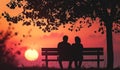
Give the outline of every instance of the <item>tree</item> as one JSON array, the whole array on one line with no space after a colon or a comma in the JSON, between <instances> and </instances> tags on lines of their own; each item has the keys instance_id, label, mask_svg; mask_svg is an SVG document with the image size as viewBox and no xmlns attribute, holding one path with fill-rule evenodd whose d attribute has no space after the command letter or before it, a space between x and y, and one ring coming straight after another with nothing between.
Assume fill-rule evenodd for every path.
<instances>
[{"instance_id":1,"label":"tree","mask_svg":"<svg viewBox=\"0 0 120 70\"><path fill-rule=\"evenodd\" d=\"M8 67L13 68L18 65L16 64L18 63L16 59L15 60L16 55L20 55L20 51L15 52L17 53L12 53L12 52L14 49L10 47L8 49L6 46L6 42L10 39L18 34L17 32L12 32L12 31L14 28L11 28L10 25L6 31L2 31L1 29L0 34L0 69L1 69L5 70L10 68ZM12 30L11 30L11 29L12 29Z\"/></svg>"},{"instance_id":2,"label":"tree","mask_svg":"<svg viewBox=\"0 0 120 70\"><path fill-rule=\"evenodd\" d=\"M10 16L10 14L6 12L5 11L2 15L7 19L7 21L11 22L16 23L19 21L23 21L23 25L29 25L38 26L42 31L47 32L45 31L49 32L53 30L58 30L59 26L63 25L63 26L67 24L71 24L71 27L68 29L72 31L73 27L75 24L74 22L78 20L80 18L84 18L84 23L80 21L80 25L81 26L77 27L76 31L81 30L79 29L84 27L81 25L85 24L89 27L93 25L92 24L89 19L86 22L86 18L89 17L94 21L96 17L100 19L100 26L97 30L103 34L105 32L104 25L106 28L107 46L107 68L109 69L113 69L113 62L114 58L113 51L112 32L119 33L120 31L120 1L118 0L56 0L58 1L54 0L12 0L6 5L11 9L21 8L24 10L17 16Z\"/></svg>"}]
</instances>

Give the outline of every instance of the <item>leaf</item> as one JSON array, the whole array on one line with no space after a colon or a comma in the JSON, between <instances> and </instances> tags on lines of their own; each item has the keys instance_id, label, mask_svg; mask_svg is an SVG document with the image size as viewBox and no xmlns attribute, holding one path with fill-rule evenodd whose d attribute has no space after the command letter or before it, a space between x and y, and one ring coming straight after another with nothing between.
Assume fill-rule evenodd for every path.
<instances>
[{"instance_id":1,"label":"leaf","mask_svg":"<svg viewBox=\"0 0 120 70\"><path fill-rule=\"evenodd\" d=\"M10 26L13 24L9 23L9 27Z\"/></svg>"},{"instance_id":2,"label":"leaf","mask_svg":"<svg viewBox=\"0 0 120 70\"><path fill-rule=\"evenodd\" d=\"M31 25L31 23L27 21L23 22L23 25L27 25L27 26Z\"/></svg>"},{"instance_id":3,"label":"leaf","mask_svg":"<svg viewBox=\"0 0 120 70\"><path fill-rule=\"evenodd\" d=\"M22 36L25 37L25 35Z\"/></svg>"},{"instance_id":4,"label":"leaf","mask_svg":"<svg viewBox=\"0 0 120 70\"><path fill-rule=\"evenodd\" d=\"M104 31L102 31L101 34L104 34Z\"/></svg>"},{"instance_id":5,"label":"leaf","mask_svg":"<svg viewBox=\"0 0 120 70\"><path fill-rule=\"evenodd\" d=\"M88 26L88 28L92 26L90 23Z\"/></svg>"},{"instance_id":6,"label":"leaf","mask_svg":"<svg viewBox=\"0 0 120 70\"><path fill-rule=\"evenodd\" d=\"M19 55L22 53L19 51L15 52Z\"/></svg>"},{"instance_id":7,"label":"leaf","mask_svg":"<svg viewBox=\"0 0 120 70\"><path fill-rule=\"evenodd\" d=\"M15 35L18 35L17 31L16 33L15 31Z\"/></svg>"},{"instance_id":8,"label":"leaf","mask_svg":"<svg viewBox=\"0 0 120 70\"><path fill-rule=\"evenodd\" d=\"M63 25L63 28L65 28L65 25Z\"/></svg>"},{"instance_id":9,"label":"leaf","mask_svg":"<svg viewBox=\"0 0 120 70\"><path fill-rule=\"evenodd\" d=\"M103 25L101 21L100 24L101 27Z\"/></svg>"},{"instance_id":10,"label":"leaf","mask_svg":"<svg viewBox=\"0 0 120 70\"><path fill-rule=\"evenodd\" d=\"M94 33L97 33L95 30Z\"/></svg>"},{"instance_id":11,"label":"leaf","mask_svg":"<svg viewBox=\"0 0 120 70\"><path fill-rule=\"evenodd\" d=\"M22 42L22 40L19 41Z\"/></svg>"}]
</instances>

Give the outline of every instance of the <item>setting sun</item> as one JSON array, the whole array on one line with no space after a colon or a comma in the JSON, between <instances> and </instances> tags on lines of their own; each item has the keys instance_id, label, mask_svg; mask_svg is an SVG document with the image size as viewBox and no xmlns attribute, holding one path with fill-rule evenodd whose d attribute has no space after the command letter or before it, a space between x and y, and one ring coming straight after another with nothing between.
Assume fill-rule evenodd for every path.
<instances>
[{"instance_id":1,"label":"setting sun","mask_svg":"<svg viewBox=\"0 0 120 70\"><path fill-rule=\"evenodd\" d=\"M37 51L34 49L30 49L26 50L24 55L27 60L31 61L35 61L38 57L39 56Z\"/></svg>"}]
</instances>

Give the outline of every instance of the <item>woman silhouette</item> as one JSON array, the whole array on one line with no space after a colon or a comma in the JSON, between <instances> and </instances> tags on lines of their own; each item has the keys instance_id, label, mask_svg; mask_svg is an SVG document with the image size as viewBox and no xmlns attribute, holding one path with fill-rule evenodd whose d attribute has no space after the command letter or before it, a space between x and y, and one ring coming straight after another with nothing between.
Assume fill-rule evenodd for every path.
<instances>
[{"instance_id":1,"label":"woman silhouette","mask_svg":"<svg viewBox=\"0 0 120 70\"><path fill-rule=\"evenodd\" d=\"M81 40L77 35L75 38L75 43L72 44L73 52L73 58L75 62L75 66L77 70L78 68L80 70L83 58L82 53L83 49L83 45L81 44Z\"/></svg>"}]
</instances>

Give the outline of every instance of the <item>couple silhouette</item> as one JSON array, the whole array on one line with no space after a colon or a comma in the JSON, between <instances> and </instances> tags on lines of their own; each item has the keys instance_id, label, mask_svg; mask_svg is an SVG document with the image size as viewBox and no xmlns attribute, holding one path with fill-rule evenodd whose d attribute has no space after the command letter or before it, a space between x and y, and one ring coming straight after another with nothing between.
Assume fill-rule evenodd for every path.
<instances>
[{"instance_id":1,"label":"couple silhouette","mask_svg":"<svg viewBox=\"0 0 120 70\"><path fill-rule=\"evenodd\" d=\"M80 70L83 58L82 54L83 46L81 43L81 39L77 36L75 38L75 43L72 44L72 46L69 42L68 44L68 36L66 35L63 36L63 41L58 43L58 47L59 51L58 50L59 56L58 57L60 68L61 66L61 70L63 70L63 68L62 61L65 60L69 61L69 63L68 70L71 70L72 68L72 63L74 60L74 63L76 70Z\"/></svg>"}]
</instances>

